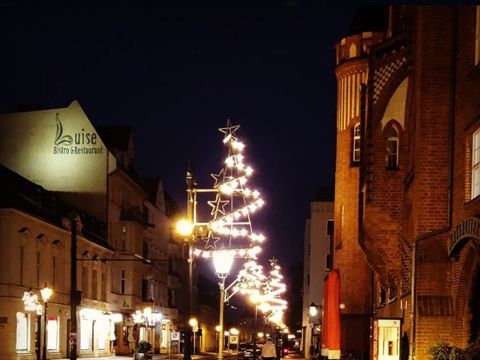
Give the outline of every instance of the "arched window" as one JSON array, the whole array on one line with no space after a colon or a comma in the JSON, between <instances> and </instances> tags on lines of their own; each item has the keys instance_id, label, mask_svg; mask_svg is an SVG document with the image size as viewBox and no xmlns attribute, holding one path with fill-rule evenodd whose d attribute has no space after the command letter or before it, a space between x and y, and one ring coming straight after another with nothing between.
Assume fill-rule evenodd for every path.
<instances>
[{"instance_id":1,"label":"arched window","mask_svg":"<svg viewBox=\"0 0 480 360\"><path fill-rule=\"evenodd\" d=\"M357 49L355 44L353 43L352 43L349 49L349 57L352 58L357 56Z\"/></svg>"},{"instance_id":2,"label":"arched window","mask_svg":"<svg viewBox=\"0 0 480 360\"><path fill-rule=\"evenodd\" d=\"M399 159L399 139L397 130L394 126L390 126L385 134L386 138L386 169L393 170L398 169Z\"/></svg>"},{"instance_id":3,"label":"arched window","mask_svg":"<svg viewBox=\"0 0 480 360\"><path fill-rule=\"evenodd\" d=\"M352 143L352 163L357 164L360 162L360 148L361 142L360 144L361 138L360 125L359 123L354 126L353 130Z\"/></svg>"}]
</instances>

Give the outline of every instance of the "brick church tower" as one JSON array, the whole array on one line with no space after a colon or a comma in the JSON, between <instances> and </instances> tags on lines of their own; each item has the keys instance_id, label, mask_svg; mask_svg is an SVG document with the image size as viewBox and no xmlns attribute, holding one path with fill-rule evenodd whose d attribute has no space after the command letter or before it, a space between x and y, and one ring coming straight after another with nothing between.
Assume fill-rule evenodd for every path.
<instances>
[{"instance_id":1,"label":"brick church tower","mask_svg":"<svg viewBox=\"0 0 480 360\"><path fill-rule=\"evenodd\" d=\"M355 18L349 35L341 40L336 47L337 109L337 135L334 218L335 222L334 241L334 267L340 269L341 285L341 301L345 306L341 311L341 341L342 355L351 353L357 356L369 355L369 331L370 325L372 273L360 244L358 223L360 198L359 197L359 173L361 142L361 117L365 109L365 90L369 75L368 68L369 64L368 55L370 46L381 41L384 37L383 32L375 31L379 26L374 24L369 28L368 20L359 11ZM369 16L376 13L370 9Z\"/></svg>"}]
</instances>

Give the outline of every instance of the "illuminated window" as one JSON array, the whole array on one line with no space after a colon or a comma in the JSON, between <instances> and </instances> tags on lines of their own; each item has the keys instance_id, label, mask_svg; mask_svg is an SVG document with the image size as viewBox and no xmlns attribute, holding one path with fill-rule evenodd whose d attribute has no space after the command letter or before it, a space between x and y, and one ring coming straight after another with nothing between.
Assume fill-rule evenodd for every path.
<instances>
[{"instance_id":1,"label":"illuminated window","mask_svg":"<svg viewBox=\"0 0 480 360\"><path fill-rule=\"evenodd\" d=\"M101 316L96 323L97 331L96 330L97 338L97 348L100 350L106 350L107 336L110 330L110 324L106 316Z\"/></svg>"},{"instance_id":2,"label":"illuminated window","mask_svg":"<svg viewBox=\"0 0 480 360\"><path fill-rule=\"evenodd\" d=\"M28 314L20 312L16 312L16 351L29 351L29 319Z\"/></svg>"},{"instance_id":3,"label":"illuminated window","mask_svg":"<svg viewBox=\"0 0 480 360\"><path fill-rule=\"evenodd\" d=\"M480 129L477 129L473 135L472 144L472 189L471 191L472 195L471 197L472 199L480 195Z\"/></svg>"},{"instance_id":4,"label":"illuminated window","mask_svg":"<svg viewBox=\"0 0 480 360\"><path fill-rule=\"evenodd\" d=\"M93 321L89 319L83 318L82 317L80 324L80 350L92 350L92 345L93 325Z\"/></svg>"},{"instance_id":5,"label":"illuminated window","mask_svg":"<svg viewBox=\"0 0 480 360\"><path fill-rule=\"evenodd\" d=\"M166 331L165 325L162 325L161 336L161 347L163 348L167 348L168 346L167 333L167 329Z\"/></svg>"},{"instance_id":6,"label":"illuminated window","mask_svg":"<svg viewBox=\"0 0 480 360\"><path fill-rule=\"evenodd\" d=\"M477 65L480 61L480 6L476 6L476 22L475 29L476 27L475 36L475 65Z\"/></svg>"},{"instance_id":7,"label":"illuminated window","mask_svg":"<svg viewBox=\"0 0 480 360\"><path fill-rule=\"evenodd\" d=\"M359 123L354 126L353 130L352 149L352 162L357 164L360 160L360 142L361 138L360 133L360 125Z\"/></svg>"},{"instance_id":8,"label":"illuminated window","mask_svg":"<svg viewBox=\"0 0 480 360\"><path fill-rule=\"evenodd\" d=\"M392 126L390 126L386 133L386 169L393 170L398 169L399 159L399 142L398 133L396 129Z\"/></svg>"},{"instance_id":9,"label":"illuminated window","mask_svg":"<svg viewBox=\"0 0 480 360\"><path fill-rule=\"evenodd\" d=\"M58 351L59 346L59 324L58 317L56 316L48 316L47 327L47 350L54 351Z\"/></svg>"}]
</instances>

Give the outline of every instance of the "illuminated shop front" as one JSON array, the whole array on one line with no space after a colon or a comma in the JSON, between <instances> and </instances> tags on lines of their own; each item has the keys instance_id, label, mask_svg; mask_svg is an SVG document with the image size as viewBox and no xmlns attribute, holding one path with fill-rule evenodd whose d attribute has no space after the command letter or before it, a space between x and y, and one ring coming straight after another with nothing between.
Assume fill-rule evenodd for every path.
<instances>
[{"instance_id":1,"label":"illuminated shop front","mask_svg":"<svg viewBox=\"0 0 480 360\"><path fill-rule=\"evenodd\" d=\"M114 325L115 321L121 321L121 315L104 312L94 309L83 309L79 311L80 319L80 333L79 346L80 354L97 353L110 353L112 349L111 343L116 339L114 329Z\"/></svg>"}]
</instances>

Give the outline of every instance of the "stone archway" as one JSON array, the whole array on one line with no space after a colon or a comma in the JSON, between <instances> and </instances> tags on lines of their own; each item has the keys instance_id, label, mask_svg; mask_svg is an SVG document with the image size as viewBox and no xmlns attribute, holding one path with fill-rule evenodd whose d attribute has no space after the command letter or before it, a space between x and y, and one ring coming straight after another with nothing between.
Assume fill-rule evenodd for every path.
<instances>
[{"instance_id":1,"label":"stone archway","mask_svg":"<svg viewBox=\"0 0 480 360\"><path fill-rule=\"evenodd\" d=\"M469 241L458 255L459 276L457 281L454 285L455 293L455 345L465 347L470 339L472 330L471 327L473 321L474 327L478 324L480 330L480 304L477 303L473 313L471 308L472 300L472 295L475 296L474 292L480 289L479 280L480 282L480 258L478 250L473 241Z\"/></svg>"}]
</instances>

